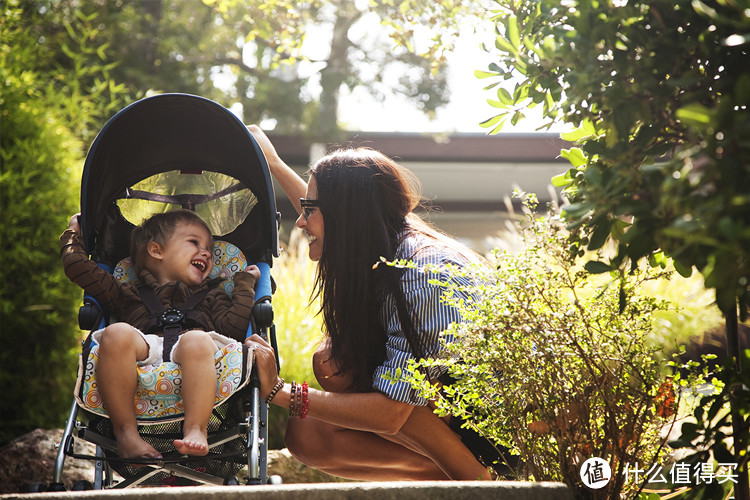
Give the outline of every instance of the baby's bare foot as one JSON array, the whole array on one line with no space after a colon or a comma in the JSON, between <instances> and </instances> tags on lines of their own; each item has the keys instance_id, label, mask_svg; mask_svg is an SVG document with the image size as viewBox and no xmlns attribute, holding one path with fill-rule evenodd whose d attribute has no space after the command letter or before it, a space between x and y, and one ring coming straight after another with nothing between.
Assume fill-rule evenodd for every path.
<instances>
[{"instance_id":1,"label":"baby's bare foot","mask_svg":"<svg viewBox=\"0 0 750 500\"><path fill-rule=\"evenodd\" d=\"M142 439L138 433L127 433L117 437L117 441L118 455L122 458L144 458L159 459L163 458L159 452L149 444Z\"/></svg>"},{"instance_id":2,"label":"baby's bare foot","mask_svg":"<svg viewBox=\"0 0 750 500\"><path fill-rule=\"evenodd\" d=\"M177 451L185 455L203 456L208 453L208 445L206 435L198 431L187 433L182 439L173 440L174 445Z\"/></svg>"}]
</instances>

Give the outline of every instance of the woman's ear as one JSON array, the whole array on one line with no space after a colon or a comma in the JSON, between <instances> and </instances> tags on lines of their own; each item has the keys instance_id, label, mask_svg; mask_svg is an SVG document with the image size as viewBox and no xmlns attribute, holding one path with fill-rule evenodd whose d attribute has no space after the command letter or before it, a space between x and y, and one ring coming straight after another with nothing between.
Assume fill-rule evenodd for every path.
<instances>
[{"instance_id":1,"label":"woman's ear","mask_svg":"<svg viewBox=\"0 0 750 500\"><path fill-rule=\"evenodd\" d=\"M147 246L147 251L150 257L158 260L162 260L163 250L159 243L155 241L150 241Z\"/></svg>"}]
</instances>

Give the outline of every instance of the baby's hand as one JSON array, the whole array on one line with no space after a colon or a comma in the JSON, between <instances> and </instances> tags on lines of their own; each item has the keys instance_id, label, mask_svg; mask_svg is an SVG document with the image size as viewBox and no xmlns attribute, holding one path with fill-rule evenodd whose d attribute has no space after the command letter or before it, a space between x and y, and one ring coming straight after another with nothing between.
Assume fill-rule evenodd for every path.
<instances>
[{"instance_id":1,"label":"baby's hand","mask_svg":"<svg viewBox=\"0 0 750 500\"><path fill-rule=\"evenodd\" d=\"M71 217L70 221L69 219L69 224L68 229L71 230L76 233L80 233L81 231L80 225L78 219L80 213L78 213Z\"/></svg>"},{"instance_id":2,"label":"baby's hand","mask_svg":"<svg viewBox=\"0 0 750 500\"><path fill-rule=\"evenodd\" d=\"M257 281L260 277L260 271L258 267L254 265L249 265L242 271L253 275L256 280Z\"/></svg>"}]
</instances>

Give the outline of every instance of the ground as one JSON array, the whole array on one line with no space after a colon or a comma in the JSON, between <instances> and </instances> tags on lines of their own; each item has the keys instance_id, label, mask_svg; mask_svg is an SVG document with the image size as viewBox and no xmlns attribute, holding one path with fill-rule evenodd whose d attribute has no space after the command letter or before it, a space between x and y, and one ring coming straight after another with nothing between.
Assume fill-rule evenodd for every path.
<instances>
[{"instance_id":1,"label":"ground","mask_svg":"<svg viewBox=\"0 0 750 500\"><path fill-rule=\"evenodd\" d=\"M0 493L26 493L31 482L51 482L57 454L57 445L62 437L63 429L37 429L14 440L0 450ZM271 450L268 455L268 475L280 475L284 483L310 483L340 481L340 480L302 464L292 457L287 450ZM69 490L76 480L93 480L94 470L93 461L74 459L67 456L63 473L63 482ZM76 453L93 455L94 445L76 439Z\"/></svg>"}]
</instances>

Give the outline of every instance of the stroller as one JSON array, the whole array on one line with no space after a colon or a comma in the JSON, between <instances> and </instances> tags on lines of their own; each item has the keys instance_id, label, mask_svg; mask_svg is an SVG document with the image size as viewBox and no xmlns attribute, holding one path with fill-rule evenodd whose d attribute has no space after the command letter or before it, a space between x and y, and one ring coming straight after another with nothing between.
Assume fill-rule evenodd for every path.
<instances>
[{"instance_id":1,"label":"stroller","mask_svg":"<svg viewBox=\"0 0 750 500\"><path fill-rule=\"evenodd\" d=\"M151 214L181 207L197 212L208 224L215 238L213 275L222 277L227 294L232 292L231 275L251 261L261 269L248 336L257 332L276 348L271 301L272 287L270 272L273 257L278 257L278 217L270 174L263 153L242 122L222 106L210 100L186 94L164 94L140 100L119 112L103 127L88 152L83 171L80 224L86 250L97 263L120 280L135 279L128 258L129 237L132 227ZM280 478L267 476L267 406L260 396L258 377L249 367L247 348L237 342L221 368L217 361L217 401L208 425L209 454L192 458L177 453L171 441L182 436L181 398L161 389L172 388L179 383L179 366L165 361L158 373L141 373L135 407L141 436L164 455L160 460L119 459L112 427L89 378L88 366L97 352L90 335L84 343L75 400L69 414L48 491L64 491L62 472L66 456L96 460L93 482L78 480L73 489L123 488L152 485L241 484L235 474L248 467L247 484L279 482ZM79 311L79 324L83 330L98 330L113 321L92 297L84 295L84 304ZM76 437L96 445L96 456L79 455L73 451ZM114 471L123 478L115 482Z\"/></svg>"}]
</instances>

